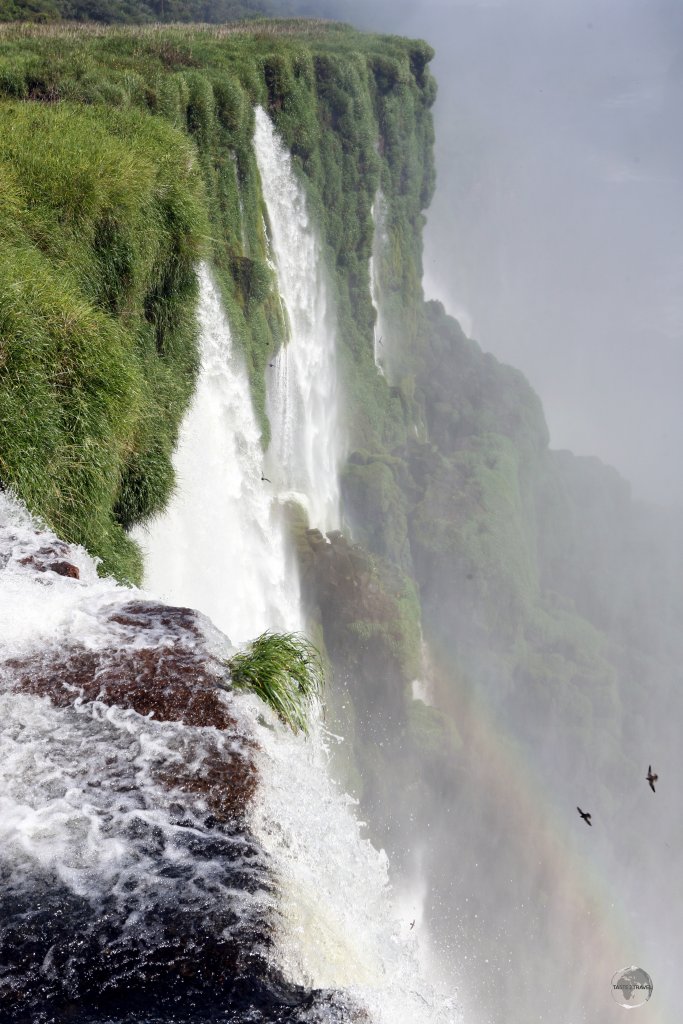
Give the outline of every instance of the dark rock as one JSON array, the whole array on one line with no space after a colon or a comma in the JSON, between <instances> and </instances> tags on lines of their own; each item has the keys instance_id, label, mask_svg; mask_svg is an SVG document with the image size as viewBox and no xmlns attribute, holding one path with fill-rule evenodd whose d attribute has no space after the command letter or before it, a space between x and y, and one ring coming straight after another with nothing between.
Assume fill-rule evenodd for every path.
<instances>
[{"instance_id":1,"label":"dark rock","mask_svg":"<svg viewBox=\"0 0 683 1024\"><path fill-rule=\"evenodd\" d=\"M112 639L101 648L65 642L0 662L0 689L48 699L53 709L39 711L37 723L48 731L34 738L30 723L21 722L12 742L38 748L35 772L18 782L20 804L29 799L33 814L64 798L73 818L56 844L54 869L14 848L0 851L0 1024L213 1024L218 1020L240 1024L337 1024L367 1021L365 1013L337 993L314 991L286 982L272 962L278 888L268 856L250 830L247 812L258 790L257 744L238 707L241 698L225 688L225 669L208 640L209 626L195 611L134 599L99 610L99 626ZM35 574L74 568L68 547L55 543L13 559Z\"/></svg>"},{"instance_id":2,"label":"dark rock","mask_svg":"<svg viewBox=\"0 0 683 1024\"><path fill-rule=\"evenodd\" d=\"M80 575L78 567L68 560L71 550L67 544L56 539L52 539L49 543L44 544L39 548L22 557L17 558L17 564L33 571L43 573L50 570L60 575L78 579ZM11 542L14 538L9 536L4 539Z\"/></svg>"},{"instance_id":3,"label":"dark rock","mask_svg":"<svg viewBox=\"0 0 683 1024\"><path fill-rule=\"evenodd\" d=\"M76 646L51 650L23 659L7 659L0 667L13 690L49 697L58 707L70 707L76 698L118 706L161 721L175 721L194 728L234 731L237 723L229 707L234 698L218 687L223 680L222 665L206 651L195 611L171 607L152 602L134 601L113 607L108 617L110 622L126 627L123 640L137 640L95 651ZM206 736L197 737L189 730L186 738L188 768L157 769L157 779L170 785L182 785L189 793L203 797L213 814L223 821L243 811L253 795L257 782L253 759L253 743L239 735L229 749ZM150 646L140 645L146 639ZM196 767L200 757L201 771Z\"/></svg>"},{"instance_id":4,"label":"dark rock","mask_svg":"<svg viewBox=\"0 0 683 1024\"><path fill-rule=\"evenodd\" d=\"M48 569L62 576L80 580L80 572L77 566L67 561L58 561L53 563L49 564Z\"/></svg>"}]
</instances>

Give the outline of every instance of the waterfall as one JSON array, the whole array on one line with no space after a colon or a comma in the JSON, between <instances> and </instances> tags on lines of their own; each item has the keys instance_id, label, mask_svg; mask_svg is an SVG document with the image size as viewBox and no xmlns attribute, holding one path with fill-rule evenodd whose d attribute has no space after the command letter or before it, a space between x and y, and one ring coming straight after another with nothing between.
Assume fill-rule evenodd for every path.
<instances>
[{"instance_id":1,"label":"waterfall","mask_svg":"<svg viewBox=\"0 0 683 1024\"><path fill-rule=\"evenodd\" d=\"M138 590L98 578L94 561L81 549L65 544L30 518L18 501L0 494L0 866L5 884L0 902L0 948L4 969L0 995L29 1006L22 1019L68 1019L115 1024L171 1019L158 1013L165 1005L179 1024L210 1024L226 1015L236 1024L264 1024L277 1018L297 1023L462 1024L452 996L437 994L419 973L419 936L408 927L414 904L392 902L386 856L365 840L351 800L331 781L327 746L336 741L314 717L310 737L292 735L255 696L222 693L210 681L230 643L197 613L154 603ZM254 796L241 790L245 769L259 779ZM203 276L203 302L209 302L209 278ZM236 970L240 987L234 992L231 979ZM281 1017L283 1004L298 1008Z\"/></svg>"},{"instance_id":2,"label":"waterfall","mask_svg":"<svg viewBox=\"0 0 683 1024\"><path fill-rule=\"evenodd\" d=\"M0 893L0 1016L1 1020L151 1021L167 1007L182 1024L204 1024L217 1019L216 1006L240 1006L239 985L248 985L258 1003L258 979L269 969L258 949L277 918L268 858L239 813L252 799L257 722L245 700L216 687L227 642L202 616L147 600L140 591L98 578L94 561L83 550L64 543L29 516L20 504L4 493L0 499L0 868L3 884ZM234 1021L272 1019L256 1015Z\"/></svg>"},{"instance_id":3,"label":"waterfall","mask_svg":"<svg viewBox=\"0 0 683 1024\"><path fill-rule=\"evenodd\" d=\"M272 473L263 473L264 461L260 432L250 399L249 384L245 368L233 349L230 331L215 284L206 265L199 270L201 300L199 306L201 370L193 402L183 424L174 459L176 490L168 510L147 529L136 529L133 534L143 548L146 586L164 600L200 609L236 643L245 642L267 629L294 630L302 628L296 563L287 543L280 505L273 484L260 479Z\"/></svg>"},{"instance_id":4,"label":"waterfall","mask_svg":"<svg viewBox=\"0 0 683 1024\"><path fill-rule=\"evenodd\" d=\"M330 777L328 744L336 742L315 717L309 738L296 737L284 730L255 698L246 698L240 706L249 708L258 737L259 796L250 814L250 828L272 863L280 886L274 963L292 985L341 989L370 1009L372 1021L390 1024L446 1023L460 1019L449 998L436 995L419 974L418 935L410 931L405 910L395 911L390 897L387 858L362 837L352 800L340 791ZM145 532L146 586L158 595L204 610L234 639L267 628L300 628L303 620L298 583L283 530L275 475L271 486L262 482L259 433L250 403L247 375L231 346L229 329L209 272L203 267L200 274L201 372L196 395L185 421L174 462L178 486L170 509ZM306 427L313 447L326 441L327 409L315 402L312 409L325 420L321 429L310 411ZM306 482L309 490L319 478L325 495L308 492L310 508L329 509L330 479L313 477ZM299 338L293 334L288 355L294 357ZM291 422L292 436L301 437L300 424ZM293 481L286 462L280 480ZM302 210L295 202L293 212L296 220ZM264 719L271 727L258 729Z\"/></svg>"},{"instance_id":5,"label":"waterfall","mask_svg":"<svg viewBox=\"0 0 683 1024\"><path fill-rule=\"evenodd\" d=\"M290 154L276 135L270 120L261 107L255 109L254 149L268 213L271 254L289 327L289 341L278 353L269 379L267 408L272 431L267 471L282 492L294 492L307 509L310 523L325 532L339 525L339 494L338 469L342 447L339 421L334 319L325 278L322 247L308 215L306 197L294 174Z\"/></svg>"},{"instance_id":6,"label":"waterfall","mask_svg":"<svg viewBox=\"0 0 683 1024\"><path fill-rule=\"evenodd\" d=\"M384 375L385 347L386 347L385 326L381 312L381 297L379 273L382 250L387 241L385 222L386 213L384 196L379 189L371 206L371 212L374 228L372 252L369 262L369 276L371 299L376 315L373 338L373 350L375 363L382 375Z\"/></svg>"},{"instance_id":7,"label":"waterfall","mask_svg":"<svg viewBox=\"0 0 683 1024\"><path fill-rule=\"evenodd\" d=\"M411 918L420 920L425 892L394 892L389 883L389 863L384 851L378 851L362 836L352 800L331 780L327 745L334 741L317 721L309 738L282 737L273 731L263 738L262 798L255 809L254 831L276 864L282 885L279 909L281 925L278 966L292 982L342 990L369 1010L371 1024L463 1024L455 997L425 980L432 962L427 938L411 927Z\"/></svg>"},{"instance_id":8,"label":"waterfall","mask_svg":"<svg viewBox=\"0 0 683 1024\"><path fill-rule=\"evenodd\" d=\"M284 505L294 498L306 506L311 524L327 530L338 524L340 443L334 320L322 266L322 251L289 159L263 111L258 110L254 143L267 204L272 258L291 332L267 388L273 443L265 455L245 367L235 349L216 285L207 266L199 267L200 375L174 454L176 489L166 513L133 534L143 547L146 592L98 578L94 562L83 550L61 542L8 496L0 493L0 751L0 869L9 880L0 910L1 999L18 1000L26 1019L92 1014L91 1020L147 1022L168 1011L182 1024L203 1024L229 1016L237 1024L274 1020L390 1024L455 1024L461 1019L452 997L436 993L421 972L421 928L411 929L415 897L393 898L386 855L365 839L354 802L332 780L330 747L337 742L314 711L309 736L293 735L256 697L225 690L225 662L232 650L265 630L302 630L305 625L296 560L288 535Z\"/></svg>"}]
</instances>

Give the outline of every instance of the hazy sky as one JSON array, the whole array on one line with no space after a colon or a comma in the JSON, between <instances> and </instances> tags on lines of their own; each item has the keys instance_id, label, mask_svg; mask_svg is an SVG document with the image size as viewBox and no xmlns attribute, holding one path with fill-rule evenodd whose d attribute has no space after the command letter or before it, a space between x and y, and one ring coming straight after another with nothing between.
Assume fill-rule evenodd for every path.
<instances>
[{"instance_id":1,"label":"hazy sky","mask_svg":"<svg viewBox=\"0 0 683 1024\"><path fill-rule=\"evenodd\" d=\"M553 446L599 456L617 466L633 483L636 493L665 501L683 501L683 410L680 397L683 366L683 0L425 0L421 3L339 0L335 6L359 25L427 38L438 52L432 68L441 87L436 107L438 183L427 232L426 285L485 347L523 370L544 400Z\"/></svg>"}]
</instances>

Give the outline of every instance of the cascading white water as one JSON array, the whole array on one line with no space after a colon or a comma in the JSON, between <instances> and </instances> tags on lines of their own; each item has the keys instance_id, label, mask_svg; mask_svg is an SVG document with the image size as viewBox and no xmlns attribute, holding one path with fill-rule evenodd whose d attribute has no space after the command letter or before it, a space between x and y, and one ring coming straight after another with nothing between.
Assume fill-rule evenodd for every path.
<instances>
[{"instance_id":1,"label":"cascading white water","mask_svg":"<svg viewBox=\"0 0 683 1024\"><path fill-rule=\"evenodd\" d=\"M17 990L37 1001L66 987L81 1010L89 1011L88 970L103 970L102 984L114 984L117 977L129 988L146 959L156 960L160 990L168 935L186 935L199 962L205 937L211 945L212 931L245 947L249 928L273 902L267 882L267 858L244 833L207 819L209 785L196 787L194 781L231 766L253 740L257 726L245 700L213 690L214 706L229 709L232 732L200 727L157 712L139 713L123 698L154 694L162 679L169 688L182 676L182 658L195 658L191 689L198 693L204 664L210 676L230 644L202 617L174 618L138 591L98 577L94 561L84 550L64 544L29 516L17 500L0 493L0 870L2 874L0 929L4 965L0 985L0 1018ZM118 686L119 701L106 700L106 685ZM248 872L253 885L236 884ZM161 669L161 678L153 680L152 665ZM92 687L87 697L80 689L84 683ZM17 1010L19 1020L31 1017Z\"/></svg>"},{"instance_id":2,"label":"cascading white water","mask_svg":"<svg viewBox=\"0 0 683 1024\"><path fill-rule=\"evenodd\" d=\"M420 948L424 939L410 928L411 917L416 918L415 902L408 902L404 893L393 893L389 884L387 856L361 836L361 827L354 813L354 801L340 791L330 776L328 744L335 741L316 720L309 738L285 736L274 730L262 739L261 773L264 783L251 827L275 863L282 885L279 908L282 931L278 964L288 978L300 984L339 988L367 1007L375 1024L463 1024L454 996L436 991L425 979L421 965L428 957L428 950ZM418 893L420 905L426 894Z\"/></svg>"},{"instance_id":3,"label":"cascading white water","mask_svg":"<svg viewBox=\"0 0 683 1024\"><path fill-rule=\"evenodd\" d=\"M374 229L372 252L369 263L369 275L371 299L376 315L373 342L374 361L380 372L384 375L385 350L386 346L385 326L381 311L381 297L379 275L379 269L381 257L381 251L387 240L385 225L385 201L382 192L378 190L371 208L371 213Z\"/></svg>"},{"instance_id":4,"label":"cascading white water","mask_svg":"<svg viewBox=\"0 0 683 1024\"><path fill-rule=\"evenodd\" d=\"M233 349L229 326L222 309L217 289L206 266L199 271L201 297L199 305L201 372L192 405L184 421L174 459L177 487L168 510L147 529L135 529L134 535L144 550L146 586L163 599L200 609L236 643L245 642L267 629L294 630L302 628L296 563L289 550L274 484L262 480L264 461L260 431L252 407L246 371Z\"/></svg>"},{"instance_id":5,"label":"cascading white water","mask_svg":"<svg viewBox=\"0 0 683 1024\"><path fill-rule=\"evenodd\" d=\"M328 296L322 249L307 211L306 197L294 174L290 154L278 138L266 113L258 106L255 112L254 148L269 218L271 250L282 299L289 323L289 341L278 353L269 381L267 406L272 432L268 463L268 473L281 490L295 492L308 510L310 523L325 532L339 525L339 493L338 470L342 450L338 406L334 316Z\"/></svg>"},{"instance_id":6,"label":"cascading white water","mask_svg":"<svg viewBox=\"0 0 683 1024\"><path fill-rule=\"evenodd\" d=\"M418 977L416 935L409 933L404 911L396 915L389 898L386 857L361 837L352 802L330 780L325 729L314 719L310 737L294 736L254 697L243 695L229 698L230 733L162 718L110 702L102 690L98 699L79 696L78 658L93 658L104 675L118 654L143 667L154 651L160 665L178 652L178 635L152 603L151 628L137 630L132 609L146 606L143 593L97 577L94 562L83 550L65 546L57 553L79 569L80 580L32 566L61 543L32 520L18 502L0 494L0 647L3 657L0 667L0 847L10 915L20 916L28 900L37 905L26 916L56 916L49 932L57 941L35 965L37 983L59 988L61 948L73 943L70 984L87 977L89 928L112 944L111 967L133 977L139 961L155 956L154 941L189 926L190 956L210 970L212 937L232 938L248 959L251 930L267 919L275 941L269 959L288 981L308 987L337 989L336 1007L349 1006L348 1021L357 1019L353 1007L364 1006L375 1024L461 1024L452 999L437 995ZM246 809L246 829L217 831L207 812L205 788L193 789L193 779L210 779L212 769L241 748L253 758L259 780L258 796ZM229 645L201 618L180 643L221 656ZM63 693L63 703L36 692L15 692L21 677L40 677L43 665L52 697ZM147 1015L127 1015L125 1021L147 1021ZM218 775L214 797L228 781ZM312 1010L311 1023L329 1019ZM264 1020L248 1014L230 1020ZM57 920L65 912L66 932Z\"/></svg>"}]
</instances>

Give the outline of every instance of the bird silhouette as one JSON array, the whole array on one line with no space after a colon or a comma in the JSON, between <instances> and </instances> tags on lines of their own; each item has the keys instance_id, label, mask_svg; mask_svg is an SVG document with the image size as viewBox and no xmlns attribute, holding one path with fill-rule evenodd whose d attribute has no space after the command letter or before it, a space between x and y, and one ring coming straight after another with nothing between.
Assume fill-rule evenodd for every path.
<instances>
[{"instance_id":1,"label":"bird silhouette","mask_svg":"<svg viewBox=\"0 0 683 1024\"><path fill-rule=\"evenodd\" d=\"M646 778L653 792L656 792L654 784L658 779L658 774L653 774L651 764L648 767L648 773Z\"/></svg>"},{"instance_id":2,"label":"bird silhouette","mask_svg":"<svg viewBox=\"0 0 683 1024\"><path fill-rule=\"evenodd\" d=\"M271 362L268 364L270 368L273 368L275 365L275 363Z\"/></svg>"},{"instance_id":3,"label":"bird silhouette","mask_svg":"<svg viewBox=\"0 0 683 1024\"><path fill-rule=\"evenodd\" d=\"M380 336L378 340L378 344L383 346L382 336Z\"/></svg>"},{"instance_id":4,"label":"bird silhouette","mask_svg":"<svg viewBox=\"0 0 683 1024\"><path fill-rule=\"evenodd\" d=\"M270 483L271 482L262 472L261 477L261 481Z\"/></svg>"},{"instance_id":5,"label":"bird silhouette","mask_svg":"<svg viewBox=\"0 0 683 1024\"><path fill-rule=\"evenodd\" d=\"M581 817L588 825L592 827L591 814L590 812L583 812L577 805L577 810Z\"/></svg>"},{"instance_id":6,"label":"bird silhouette","mask_svg":"<svg viewBox=\"0 0 683 1024\"><path fill-rule=\"evenodd\" d=\"M415 920L414 920L410 923L410 927L411 931L413 929L415 924Z\"/></svg>"}]
</instances>

